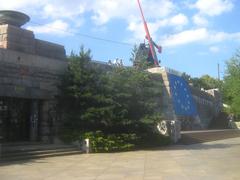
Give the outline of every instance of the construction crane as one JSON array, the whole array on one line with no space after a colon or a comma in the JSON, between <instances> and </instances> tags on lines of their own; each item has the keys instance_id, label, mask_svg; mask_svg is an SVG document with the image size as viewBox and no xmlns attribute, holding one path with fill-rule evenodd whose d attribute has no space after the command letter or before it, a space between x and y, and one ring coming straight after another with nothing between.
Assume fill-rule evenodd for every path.
<instances>
[{"instance_id":1,"label":"construction crane","mask_svg":"<svg viewBox=\"0 0 240 180\"><path fill-rule=\"evenodd\" d=\"M148 61L153 61L155 66L158 67L160 66L159 61L156 54L155 48L157 49L160 54L162 51L162 47L157 45L152 39L150 35L147 23L145 19L143 11L141 5L140 0L137 0L138 4L141 14L143 22L146 35L145 38L147 39L149 48L145 43L141 43L139 47L138 51L142 51L140 52L143 53L148 52Z\"/></svg>"}]
</instances>

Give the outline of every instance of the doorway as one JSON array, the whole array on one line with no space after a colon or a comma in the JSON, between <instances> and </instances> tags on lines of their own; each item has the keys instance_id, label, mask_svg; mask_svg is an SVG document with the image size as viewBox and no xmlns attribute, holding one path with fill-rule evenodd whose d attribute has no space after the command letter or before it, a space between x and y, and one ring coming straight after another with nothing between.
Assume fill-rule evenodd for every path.
<instances>
[{"instance_id":1,"label":"doorway","mask_svg":"<svg viewBox=\"0 0 240 180\"><path fill-rule=\"evenodd\" d=\"M1 133L0 131L0 136L2 136L4 142L14 142L29 141L30 139L30 126L31 106L31 100L26 99L14 98L0 97L0 127Z\"/></svg>"}]
</instances>

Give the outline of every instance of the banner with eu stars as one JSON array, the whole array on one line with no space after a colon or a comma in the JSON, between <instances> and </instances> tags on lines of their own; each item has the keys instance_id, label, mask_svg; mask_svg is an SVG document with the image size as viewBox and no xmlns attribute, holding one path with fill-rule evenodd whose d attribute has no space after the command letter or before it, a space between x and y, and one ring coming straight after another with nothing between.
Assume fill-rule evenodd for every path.
<instances>
[{"instance_id":1,"label":"banner with eu stars","mask_svg":"<svg viewBox=\"0 0 240 180\"><path fill-rule=\"evenodd\" d=\"M176 115L185 116L195 116L197 115L197 111L195 102L194 101L188 84L182 77L172 74L168 73L168 76L169 82L173 103L174 108L175 112Z\"/></svg>"}]
</instances>

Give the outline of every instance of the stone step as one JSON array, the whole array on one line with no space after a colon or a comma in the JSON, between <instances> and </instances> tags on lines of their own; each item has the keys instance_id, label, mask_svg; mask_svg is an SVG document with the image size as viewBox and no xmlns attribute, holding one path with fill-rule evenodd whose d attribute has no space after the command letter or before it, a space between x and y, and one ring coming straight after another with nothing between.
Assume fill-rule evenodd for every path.
<instances>
[{"instance_id":1,"label":"stone step","mask_svg":"<svg viewBox=\"0 0 240 180\"><path fill-rule=\"evenodd\" d=\"M61 148L53 149L37 150L38 149L30 150L26 150L25 152L25 150L10 152L3 153L3 156L6 157L21 156L28 155L32 155L45 154L62 152L73 151L77 150L78 149L74 147L71 147L67 148Z\"/></svg>"},{"instance_id":2,"label":"stone step","mask_svg":"<svg viewBox=\"0 0 240 180\"><path fill-rule=\"evenodd\" d=\"M42 145L46 144L46 145L49 143L32 142L26 141L22 141L20 142L16 142L4 143L2 144L6 147L16 146L14 147L19 146L23 146L38 145Z\"/></svg>"},{"instance_id":3,"label":"stone step","mask_svg":"<svg viewBox=\"0 0 240 180\"><path fill-rule=\"evenodd\" d=\"M3 163L4 163L12 161L17 161L28 160L42 158L52 157L59 156L73 155L82 153L81 151L77 150L72 150L70 151L53 152L48 152L37 154L31 154L33 155L27 154L23 154L20 156L13 156L7 157L3 156L0 161L0 166L2 162Z\"/></svg>"},{"instance_id":4,"label":"stone step","mask_svg":"<svg viewBox=\"0 0 240 180\"><path fill-rule=\"evenodd\" d=\"M34 144L28 145L27 144L19 145L21 144L17 145L7 145L3 144L2 147L2 152L5 153L24 152L35 151L48 150L63 149L67 148L65 149L72 148L76 148L76 146L60 144L54 145L56 144L41 144L37 143L39 144L36 144L32 145Z\"/></svg>"},{"instance_id":5,"label":"stone step","mask_svg":"<svg viewBox=\"0 0 240 180\"><path fill-rule=\"evenodd\" d=\"M71 145L67 145L61 144L57 145L53 144L41 144L37 143L39 144L27 144L29 145L20 144L13 146L12 144L8 146L4 145L3 150L0 161L2 163L13 161L26 160L49 157L60 156L70 155L82 153L80 149L75 146Z\"/></svg>"}]
</instances>

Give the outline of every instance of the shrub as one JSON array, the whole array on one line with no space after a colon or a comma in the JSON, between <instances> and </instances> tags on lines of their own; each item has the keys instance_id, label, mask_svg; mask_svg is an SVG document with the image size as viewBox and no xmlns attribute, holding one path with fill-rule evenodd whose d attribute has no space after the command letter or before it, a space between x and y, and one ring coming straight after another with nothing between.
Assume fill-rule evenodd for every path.
<instances>
[{"instance_id":1,"label":"shrub","mask_svg":"<svg viewBox=\"0 0 240 180\"><path fill-rule=\"evenodd\" d=\"M138 137L137 138L136 134L110 134L106 135L104 134L100 131L95 131L97 132L88 132L83 134L80 138L80 140L86 139L87 137L90 141L90 144L92 152L108 152L125 151L132 150L135 146L135 144L133 144L137 141Z\"/></svg>"}]
</instances>

